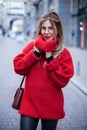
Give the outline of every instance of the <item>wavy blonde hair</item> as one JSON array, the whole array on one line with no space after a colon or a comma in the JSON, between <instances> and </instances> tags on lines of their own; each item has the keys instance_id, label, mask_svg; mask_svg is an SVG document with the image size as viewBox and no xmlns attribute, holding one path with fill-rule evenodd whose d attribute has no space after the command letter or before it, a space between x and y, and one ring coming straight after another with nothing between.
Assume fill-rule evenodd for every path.
<instances>
[{"instance_id":1,"label":"wavy blonde hair","mask_svg":"<svg viewBox=\"0 0 87 130\"><path fill-rule=\"evenodd\" d=\"M59 16L56 12L52 11L49 11L49 12L42 15L39 20L36 32L36 36L39 36L37 35L41 34L41 28L44 21L49 20L51 22L53 29L56 25L56 27L58 31L58 32L57 36L59 40L58 43L58 47L53 53L54 56L58 55L63 51L64 45L64 37L62 24L61 20Z\"/></svg>"}]
</instances>

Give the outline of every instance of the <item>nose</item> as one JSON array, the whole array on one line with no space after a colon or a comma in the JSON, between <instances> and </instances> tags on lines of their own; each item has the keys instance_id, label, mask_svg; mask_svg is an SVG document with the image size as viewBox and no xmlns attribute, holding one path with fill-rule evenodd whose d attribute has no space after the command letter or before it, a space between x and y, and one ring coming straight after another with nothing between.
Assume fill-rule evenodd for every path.
<instances>
[{"instance_id":1,"label":"nose","mask_svg":"<svg viewBox=\"0 0 87 130\"><path fill-rule=\"evenodd\" d=\"M46 27L45 33L49 33L48 27L47 29Z\"/></svg>"}]
</instances>

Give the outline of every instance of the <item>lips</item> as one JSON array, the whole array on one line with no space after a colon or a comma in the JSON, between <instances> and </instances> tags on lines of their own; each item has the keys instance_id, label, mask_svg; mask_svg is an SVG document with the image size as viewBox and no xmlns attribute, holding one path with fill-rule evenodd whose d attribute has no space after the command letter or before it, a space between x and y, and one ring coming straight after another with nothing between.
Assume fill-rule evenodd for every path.
<instances>
[{"instance_id":1,"label":"lips","mask_svg":"<svg viewBox=\"0 0 87 130\"><path fill-rule=\"evenodd\" d=\"M51 38L51 36L45 36L46 41L47 40L50 40Z\"/></svg>"}]
</instances>

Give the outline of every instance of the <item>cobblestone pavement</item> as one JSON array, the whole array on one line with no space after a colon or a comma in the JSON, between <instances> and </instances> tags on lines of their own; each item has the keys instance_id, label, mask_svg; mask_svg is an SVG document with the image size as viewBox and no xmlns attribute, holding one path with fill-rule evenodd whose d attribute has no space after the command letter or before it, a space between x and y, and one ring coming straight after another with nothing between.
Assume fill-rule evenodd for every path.
<instances>
[{"instance_id":1,"label":"cobblestone pavement","mask_svg":"<svg viewBox=\"0 0 87 130\"><path fill-rule=\"evenodd\" d=\"M23 43L16 43L15 40L11 40L6 38L0 41L0 130L19 130L19 123L20 123L18 111L14 110L11 106L14 94L20 81L22 77L14 73L13 68L13 66L12 61L14 56L23 48L25 44ZM70 83L69 83L66 88L63 89L63 91L65 99L65 108L66 114L65 118L61 119L58 123L57 130L87 130L87 96L85 95L73 85ZM38 128L36 129L41 130L41 126L39 121Z\"/></svg>"},{"instance_id":2,"label":"cobblestone pavement","mask_svg":"<svg viewBox=\"0 0 87 130\"><path fill-rule=\"evenodd\" d=\"M65 89L64 87L63 93L64 91L65 99L65 108L66 114L65 118L59 121L58 129L56 130L87 130L87 120L86 122L87 118L87 96L85 95L78 89L73 85L70 83Z\"/></svg>"}]
</instances>

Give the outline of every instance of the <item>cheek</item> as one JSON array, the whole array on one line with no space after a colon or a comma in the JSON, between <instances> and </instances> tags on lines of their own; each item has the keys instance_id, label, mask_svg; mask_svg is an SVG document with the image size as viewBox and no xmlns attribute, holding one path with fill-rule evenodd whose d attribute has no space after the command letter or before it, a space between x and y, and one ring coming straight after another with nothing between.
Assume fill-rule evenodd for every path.
<instances>
[{"instance_id":1,"label":"cheek","mask_svg":"<svg viewBox=\"0 0 87 130\"><path fill-rule=\"evenodd\" d=\"M45 34L43 33L41 33L41 35L44 39L45 38Z\"/></svg>"},{"instance_id":2,"label":"cheek","mask_svg":"<svg viewBox=\"0 0 87 130\"><path fill-rule=\"evenodd\" d=\"M44 38L45 34L43 31L42 32L41 30L41 34Z\"/></svg>"},{"instance_id":3,"label":"cheek","mask_svg":"<svg viewBox=\"0 0 87 130\"><path fill-rule=\"evenodd\" d=\"M41 34L45 33L43 32L45 31L41 30Z\"/></svg>"},{"instance_id":4,"label":"cheek","mask_svg":"<svg viewBox=\"0 0 87 130\"><path fill-rule=\"evenodd\" d=\"M53 37L56 37L58 32L56 31L58 30L54 30L53 35Z\"/></svg>"},{"instance_id":5,"label":"cheek","mask_svg":"<svg viewBox=\"0 0 87 130\"><path fill-rule=\"evenodd\" d=\"M44 36L44 34L45 33L41 32L41 35Z\"/></svg>"}]
</instances>

